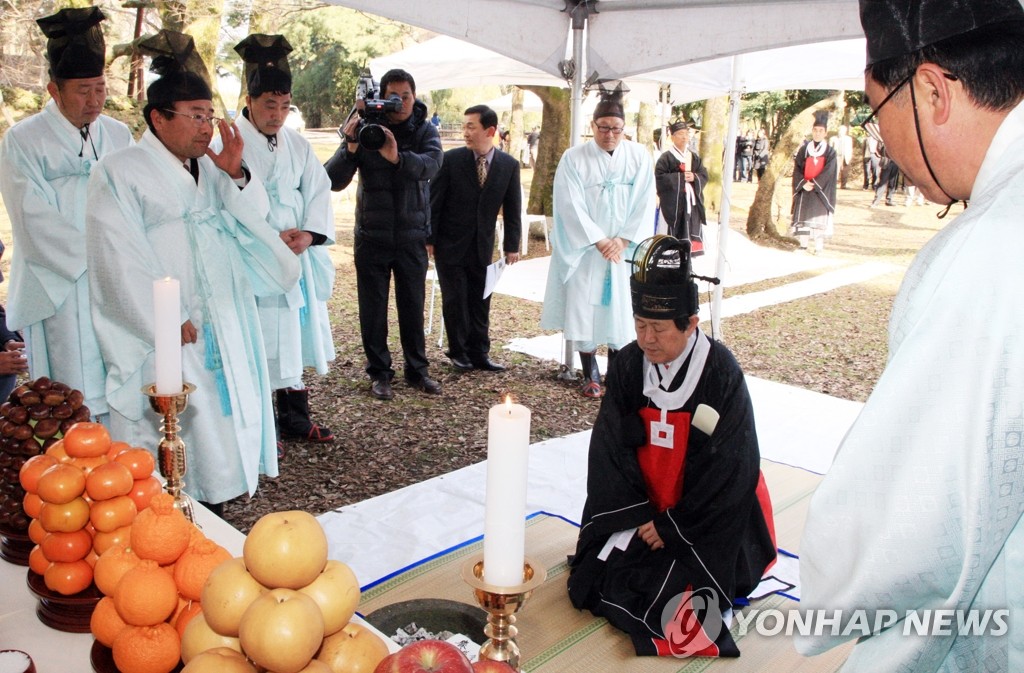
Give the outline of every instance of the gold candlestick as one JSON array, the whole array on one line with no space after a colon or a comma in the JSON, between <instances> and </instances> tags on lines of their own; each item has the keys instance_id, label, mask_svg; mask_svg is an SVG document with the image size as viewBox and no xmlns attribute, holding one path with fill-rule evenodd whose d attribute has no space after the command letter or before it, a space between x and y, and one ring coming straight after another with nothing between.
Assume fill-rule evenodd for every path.
<instances>
[{"instance_id":1,"label":"gold candlestick","mask_svg":"<svg viewBox=\"0 0 1024 673\"><path fill-rule=\"evenodd\" d=\"M536 588L542 585L546 579L546 569L531 561L528 557L524 559L523 582L516 586L502 587L487 583L484 579L483 553L471 556L462 567L462 578L470 585L479 604L488 614L488 623L483 632L490 639L481 647L479 658L506 662L516 670L520 670L520 651L515 639L517 633L515 613L520 610Z\"/></svg>"},{"instance_id":2,"label":"gold candlestick","mask_svg":"<svg viewBox=\"0 0 1024 673\"><path fill-rule=\"evenodd\" d=\"M157 448L158 464L161 475L166 479L165 491L174 497L175 505L186 517L189 521L195 522L192 504L188 495L182 492L185 482L183 478L187 471L187 462L184 442L178 434L181 428L178 423L178 416L186 410L189 396L197 387L192 384L184 382L182 392L175 394L157 394L155 383L143 387L143 393L149 397L150 405L153 410L162 416L160 431L164 435Z\"/></svg>"}]
</instances>

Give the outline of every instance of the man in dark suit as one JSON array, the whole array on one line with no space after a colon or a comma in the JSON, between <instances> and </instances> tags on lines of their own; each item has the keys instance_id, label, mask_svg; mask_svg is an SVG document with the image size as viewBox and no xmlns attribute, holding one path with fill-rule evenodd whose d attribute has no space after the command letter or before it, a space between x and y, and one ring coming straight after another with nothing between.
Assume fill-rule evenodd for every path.
<instances>
[{"instance_id":1,"label":"man in dark suit","mask_svg":"<svg viewBox=\"0 0 1024 673\"><path fill-rule=\"evenodd\" d=\"M457 370L503 371L505 367L489 358L490 341L488 335L490 298L483 297L488 265L492 262L497 214L503 208L504 256L507 264L518 262L521 236L521 193L519 164L512 156L494 147L493 140L497 131L498 119L496 113L486 105L476 105L465 110L463 133L466 147L446 151L439 173L431 182L431 233L427 241L428 252L434 257L442 294L442 310L449 342L447 355Z\"/></svg>"}]
</instances>

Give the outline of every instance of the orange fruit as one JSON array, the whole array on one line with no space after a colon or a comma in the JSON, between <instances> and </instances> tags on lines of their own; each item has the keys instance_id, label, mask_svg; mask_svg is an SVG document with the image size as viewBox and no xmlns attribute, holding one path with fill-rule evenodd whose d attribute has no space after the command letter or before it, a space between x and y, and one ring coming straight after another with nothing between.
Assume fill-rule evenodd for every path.
<instances>
[{"instance_id":1,"label":"orange fruit","mask_svg":"<svg viewBox=\"0 0 1024 673\"><path fill-rule=\"evenodd\" d=\"M59 462L69 459L63 445L63 439L59 439L59 440L46 449L44 453L53 457Z\"/></svg>"},{"instance_id":2,"label":"orange fruit","mask_svg":"<svg viewBox=\"0 0 1024 673\"><path fill-rule=\"evenodd\" d=\"M110 461L95 467L86 478L86 493L94 500L104 500L127 495L131 492L134 485L134 480L129 469L121 463Z\"/></svg>"},{"instance_id":3,"label":"orange fruit","mask_svg":"<svg viewBox=\"0 0 1024 673\"><path fill-rule=\"evenodd\" d=\"M159 493L151 499L149 506L138 513L132 525L131 540L131 547L140 558L153 560L162 565L174 563L188 545L193 525L174 505L174 497L165 493Z\"/></svg>"},{"instance_id":4,"label":"orange fruit","mask_svg":"<svg viewBox=\"0 0 1024 673\"><path fill-rule=\"evenodd\" d=\"M101 554L94 569L94 581L101 592L108 596L112 596L118 583L126 572L139 565L141 561L134 552L123 543L118 543L112 545Z\"/></svg>"},{"instance_id":5,"label":"orange fruit","mask_svg":"<svg viewBox=\"0 0 1024 673\"><path fill-rule=\"evenodd\" d=\"M93 547L96 552L101 555L107 551L112 545L117 544L129 545L132 525L128 525L108 533L96 532L93 538Z\"/></svg>"},{"instance_id":6,"label":"orange fruit","mask_svg":"<svg viewBox=\"0 0 1024 673\"><path fill-rule=\"evenodd\" d=\"M38 480L42 473L50 467L57 464L57 459L52 456L44 454L40 454L29 458L22 466L19 472L19 482L22 488L28 493L36 493Z\"/></svg>"},{"instance_id":7,"label":"orange fruit","mask_svg":"<svg viewBox=\"0 0 1024 673\"><path fill-rule=\"evenodd\" d=\"M39 520L43 528L49 532L73 532L81 529L89 522L90 506L83 498L79 497L66 503L57 504L44 501L41 506Z\"/></svg>"},{"instance_id":8,"label":"orange fruit","mask_svg":"<svg viewBox=\"0 0 1024 673\"><path fill-rule=\"evenodd\" d=\"M85 489L85 475L82 470L74 466L66 464L56 464L44 471L39 477L37 483L37 493L43 501L50 503L63 504L71 501L81 496Z\"/></svg>"},{"instance_id":9,"label":"orange fruit","mask_svg":"<svg viewBox=\"0 0 1024 673\"><path fill-rule=\"evenodd\" d=\"M133 489L128 495L135 501L138 512L149 506L153 496L163 492L163 488L159 479L154 476L150 476L143 479L135 479Z\"/></svg>"},{"instance_id":10,"label":"orange fruit","mask_svg":"<svg viewBox=\"0 0 1024 673\"><path fill-rule=\"evenodd\" d=\"M27 492L23 499L23 509L26 514L33 519L38 519L43 501L36 493Z\"/></svg>"},{"instance_id":11,"label":"orange fruit","mask_svg":"<svg viewBox=\"0 0 1024 673\"><path fill-rule=\"evenodd\" d=\"M51 590L64 595L73 595L85 590L92 583L93 575L92 569L86 561L79 560L70 563L54 562L47 568L44 574L44 583Z\"/></svg>"},{"instance_id":12,"label":"orange fruit","mask_svg":"<svg viewBox=\"0 0 1024 673\"><path fill-rule=\"evenodd\" d=\"M146 478L151 476L155 467L155 460L153 454L145 449L136 447L125 450L121 452L114 458L115 462L120 463L128 467L132 474L133 478L137 480Z\"/></svg>"},{"instance_id":13,"label":"orange fruit","mask_svg":"<svg viewBox=\"0 0 1024 673\"><path fill-rule=\"evenodd\" d=\"M30 552L28 560L30 570L39 575L44 575L51 563L50 559L47 559L40 546L37 543Z\"/></svg>"},{"instance_id":14,"label":"orange fruit","mask_svg":"<svg viewBox=\"0 0 1024 673\"><path fill-rule=\"evenodd\" d=\"M68 458L65 462L70 465L80 468L86 476L95 468L109 462L105 454L100 456L80 457Z\"/></svg>"},{"instance_id":15,"label":"orange fruit","mask_svg":"<svg viewBox=\"0 0 1024 673\"><path fill-rule=\"evenodd\" d=\"M73 458L84 457L97 457L104 456L110 448L111 442L109 432L102 424L90 422L79 422L72 426L63 437L64 449L68 456Z\"/></svg>"},{"instance_id":16,"label":"orange fruit","mask_svg":"<svg viewBox=\"0 0 1024 673\"><path fill-rule=\"evenodd\" d=\"M203 613L200 601L189 601L184 608L179 611L173 622L180 639L183 635L185 629L190 621L197 615Z\"/></svg>"},{"instance_id":17,"label":"orange fruit","mask_svg":"<svg viewBox=\"0 0 1024 673\"><path fill-rule=\"evenodd\" d=\"M114 641L119 633L128 626L120 617L117 612L112 597L105 596L95 605L90 621L90 630L97 641L108 647L112 647Z\"/></svg>"},{"instance_id":18,"label":"orange fruit","mask_svg":"<svg viewBox=\"0 0 1024 673\"><path fill-rule=\"evenodd\" d=\"M32 542L38 545L42 542L42 540L48 533L42 526L41 522L37 519L32 519L29 525L28 532L29 537Z\"/></svg>"},{"instance_id":19,"label":"orange fruit","mask_svg":"<svg viewBox=\"0 0 1024 673\"><path fill-rule=\"evenodd\" d=\"M97 532L111 532L122 527L132 525L137 512L135 502L126 494L109 499L95 501L92 505L90 513L90 521Z\"/></svg>"},{"instance_id":20,"label":"orange fruit","mask_svg":"<svg viewBox=\"0 0 1024 673\"><path fill-rule=\"evenodd\" d=\"M92 551L92 537L83 529L71 532L58 532L48 533L39 545L45 555L50 561L59 562L71 562L83 559Z\"/></svg>"},{"instance_id":21,"label":"orange fruit","mask_svg":"<svg viewBox=\"0 0 1024 673\"><path fill-rule=\"evenodd\" d=\"M113 595L115 605L120 616L126 623L137 626L147 626L166 621L174 612L178 604L178 594L172 577L152 561L142 560L139 564L125 572L116 586Z\"/></svg>"},{"instance_id":22,"label":"orange fruit","mask_svg":"<svg viewBox=\"0 0 1024 673\"><path fill-rule=\"evenodd\" d=\"M121 452L132 448L131 445L126 442L116 440L111 442L110 448L106 455L112 461Z\"/></svg>"},{"instance_id":23,"label":"orange fruit","mask_svg":"<svg viewBox=\"0 0 1024 673\"><path fill-rule=\"evenodd\" d=\"M221 563L231 559L231 555L226 549L209 539L202 539L189 546L182 554L175 564L174 573L174 579L180 594L186 598L198 601L201 597L203 587L211 572Z\"/></svg>"},{"instance_id":24,"label":"orange fruit","mask_svg":"<svg viewBox=\"0 0 1024 673\"><path fill-rule=\"evenodd\" d=\"M169 673L177 666L180 658L180 642L176 631L170 624L163 623L153 626L129 626L122 630L114 640L112 648L114 662L118 670L124 673Z\"/></svg>"}]
</instances>

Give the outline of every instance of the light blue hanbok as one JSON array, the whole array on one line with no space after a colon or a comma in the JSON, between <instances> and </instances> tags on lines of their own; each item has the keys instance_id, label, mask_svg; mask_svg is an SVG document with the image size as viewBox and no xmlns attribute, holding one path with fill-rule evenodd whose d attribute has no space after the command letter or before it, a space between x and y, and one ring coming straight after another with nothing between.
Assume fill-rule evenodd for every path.
<instances>
[{"instance_id":1,"label":"light blue hanbok","mask_svg":"<svg viewBox=\"0 0 1024 673\"><path fill-rule=\"evenodd\" d=\"M561 329L566 340L620 348L635 339L629 281L632 270L629 262L636 243L653 234L655 206L654 170L650 154L639 144L623 140L611 155L592 141L567 150L560 160L554 179L554 227L552 233L553 250L547 281L541 324L544 329ZM595 245L600 239L621 237L631 242L620 263L605 260Z\"/></svg>"},{"instance_id":2,"label":"light blue hanbok","mask_svg":"<svg viewBox=\"0 0 1024 673\"><path fill-rule=\"evenodd\" d=\"M105 373L91 317L88 281L86 276L85 227L86 184L97 159L133 143L129 127L105 115L89 125L87 138L63 116L53 99L40 112L11 127L0 144L0 190L11 222L13 242L7 304L7 322L10 329L21 330L25 337L31 378L46 376L81 390L93 415L105 414L104 382Z\"/></svg>"},{"instance_id":3,"label":"light blue hanbok","mask_svg":"<svg viewBox=\"0 0 1024 673\"><path fill-rule=\"evenodd\" d=\"M243 158L255 177L262 180L270 199L270 225L279 232L294 228L324 235L327 239L323 245L310 247L298 256L302 271L299 284L283 295L257 297L257 302L268 359L268 371L272 389L301 386L303 367L312 367L321 375L327 373L328 363L334 359L335 352L326 302L332 295L335 267L325 246L334 244L334 221L329 178L308 141L292 129L282 128L276 135L275 146L245 117L240 115L236 121L245 143Z\"/></svg>"},{"instance_id":4,"label":"light blue hanbok","mask_svg":"<svg viewBox=\"0 0 1024 673\"><path fill-rule=\"evenodd\" d=\"M87 227L90 286L94 298L93 317L108 372L107 389L114 437L149 448L156 447L158 422L139 389L154 380L152 281L169 276L181 281L182 323L189 319L198 331L198 342L183 346L183 377L197 387L181 420L189 463L185 491L201 500L215 504L256 490L260 472L277 477L278 469L270 386L255 299L256 295L277 295L292 289L299 276L299 262L266 221L269 205L263 185L254 178L242 190L206 156L198 159L199 183L171 152L148 130L137 145L108 157L97 165L89 182Z\"/></svg>"}]
</instances>

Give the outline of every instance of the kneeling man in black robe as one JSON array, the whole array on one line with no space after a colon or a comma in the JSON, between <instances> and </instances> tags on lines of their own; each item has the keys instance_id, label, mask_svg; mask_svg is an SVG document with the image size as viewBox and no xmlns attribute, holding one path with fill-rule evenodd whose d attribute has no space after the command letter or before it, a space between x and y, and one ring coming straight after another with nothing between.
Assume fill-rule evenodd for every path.
<instances>
[{"instance_id":1,"label":"kneeling man in black robe","mask_svg":"<svg viewBox=\"0 0 1024 673\"><path fill-rule=\"evenodd\" d=\"M659 235L638 246L631 286L637 340L621 350L609 366L606 391L592 435L589 453L588 492L577 549L570 561L569 596L575 606L603 617L630 635L638 655L739 656L738 650L722 620L736 599L748 596L776 556L771 505L761 471L753 409L741 369L728 349L699 330L697 288L692 278L689 242Z\"/></svg>"}]
</instances>

